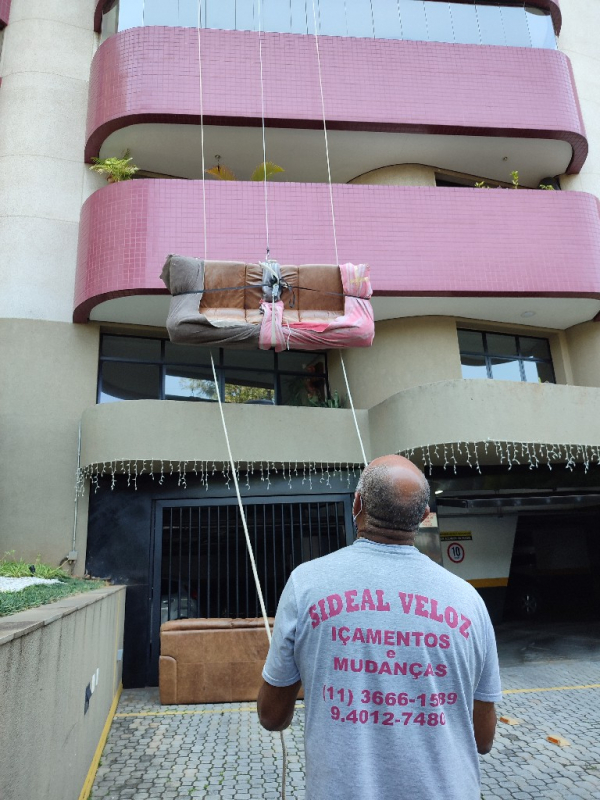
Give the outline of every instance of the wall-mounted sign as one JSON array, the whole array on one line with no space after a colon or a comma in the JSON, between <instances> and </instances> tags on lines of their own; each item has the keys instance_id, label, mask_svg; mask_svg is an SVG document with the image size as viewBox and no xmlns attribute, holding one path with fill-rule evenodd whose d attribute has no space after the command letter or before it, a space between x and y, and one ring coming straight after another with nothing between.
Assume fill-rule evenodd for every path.
<instances>
[{"instance_id":1,"label":"wall-mounted sign","mask_svg":"<svg viewBox=\"0 0 600 800\"><path fill-rule=\"evenodd\" d=\"M460 563L464 560L465 554L464 547L460 543L456 542L452 542L448 547L447 551L449 559L454 563Z\"/></svg>"},{"instance_id":2,"label":"wall-mounted sign","mask_svg":"<svg viewBox=\"0 0 600 800\"><path fill-rule=\"evenodd\" d=\"M440 537L442 541L452 540L453 541L472 541L472 531L440 531Z\"/></svg>"},{"instance_id":3,"label":"wall-mounted sign","mask_svg":"<svg viewBox=\"0 0 600 800\"><path fill-rule=\"evenodd\" d=\"M423 520L419 526L420 529L427 528L437 528L438 524L437 513L434 512L430 512L427 517Z\"/></svg>"}]
</instances>

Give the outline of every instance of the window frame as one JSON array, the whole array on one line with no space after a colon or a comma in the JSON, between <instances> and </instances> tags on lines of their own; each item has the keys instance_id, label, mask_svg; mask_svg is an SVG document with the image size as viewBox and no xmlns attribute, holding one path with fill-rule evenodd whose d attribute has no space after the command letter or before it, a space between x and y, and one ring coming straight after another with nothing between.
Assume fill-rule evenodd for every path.
<instances>
[{"instance_id":1,"label":"window frame","mask_svg":"<svg viewBox=\"0 0 600 800\"><path fill-rule=\"evenodd\" d=\"M209 351L202 351L208 354L207 362L199 361L195 363L183 362L167 359L165 351L169 340L161 337L142 336L135 334L120 334L107 331L100 334L96 404L106 404L101 400L103 388L103 363L114 363L137 364L159 367L159 397L148 399L165 400L166 371L170 368L211 368ZM274 352L273 366L258 369L242 366L225 364L225 348L214 348L215 362L219 393L225 403L226 372L231 371L241 372L250 375L258 373L269 373L273 375L274 406L282 405L281 377L289 376L304 378L316 377L312 373L287 369L279 366L279 353ZM103 342L106 337L125 339L140 339L160 342L160 359L140 359L103 355ZM328 360L326 351L301 351L308 356L320 357L324 363L324 371L322 375L325 385L325 399L331 398L328 376ZM216 400L197 398L196 402L214 403ZM182 398L173 400L177 402L187 402Z\"/></svg>"},{"instance_id":2,"label":"window frame","mask_svg":"<svg viewBox=\"0 0 600 800\"><path fill-rule=\"evenodd\" d=\"M524 362L545 364L550 367L554 385L556 381L556 374L552 357L550 340L546 337L540 336L534 336L528 333L509 333L495 330L491 331L457 326L457 335L459 346L459 352L462 369L463 363L463 356L484 357L486 369L486 380L503 380L493 377L491 360L495 358L510 361L510 357L492 352L488 348L487 335L494 335L509 336L516 340L516 355L513 361L517 361L519 368L520 382L529 383L535 383L527 380L524 367ZM550 354L549 358L527 357L522 355L520 339L535 339L546 342ZM482 335L483 351L479 352L461 349L459 332L476 333ZM478 380L478 378L463 378L463 380Z\"/></svg>"}]
</instances>

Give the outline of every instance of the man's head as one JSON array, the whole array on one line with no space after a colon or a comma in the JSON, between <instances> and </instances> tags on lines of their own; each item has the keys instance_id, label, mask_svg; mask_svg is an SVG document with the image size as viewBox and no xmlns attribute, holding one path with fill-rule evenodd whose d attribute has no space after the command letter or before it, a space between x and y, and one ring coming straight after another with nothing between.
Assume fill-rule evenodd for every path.
<instances>
[{"instance_id":1,"label":"man's head","mask_svg":"<svg viewBox=\"0 0 600 800\"><path fill-rule=\"evenodd\" d=\"M420 523L429 512L430 487L423 473L403 456L390 455L376 459L367 466L360 477L355 496L354 509L359 535L373 540L411 544Z\"/></svg>"}]
</instances>

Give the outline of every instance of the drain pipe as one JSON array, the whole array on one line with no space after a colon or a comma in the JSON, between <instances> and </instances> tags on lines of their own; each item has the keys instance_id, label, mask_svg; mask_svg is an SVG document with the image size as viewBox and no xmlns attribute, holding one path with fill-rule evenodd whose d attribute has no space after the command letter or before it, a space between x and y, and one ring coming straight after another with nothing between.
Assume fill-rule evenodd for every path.
<instances>
[{"instance_id":1,"label":"drain pipe","mask_svg":"<svg viewBox=\"0 0 600 800\"><path fill-rule=\"evenodd\" d=\"M69 553L66 559L71 568L71 573L72 573L78 557L78 553L76 547L76 539L78 516L78 504L79 498L77 486L78 486L78 480L81 463L81 449L82 427L80 419L78 430L77 470L76 471L76 485L74 503L74 517L72 543L71 551Z\"/></svg>"}]
</instances>

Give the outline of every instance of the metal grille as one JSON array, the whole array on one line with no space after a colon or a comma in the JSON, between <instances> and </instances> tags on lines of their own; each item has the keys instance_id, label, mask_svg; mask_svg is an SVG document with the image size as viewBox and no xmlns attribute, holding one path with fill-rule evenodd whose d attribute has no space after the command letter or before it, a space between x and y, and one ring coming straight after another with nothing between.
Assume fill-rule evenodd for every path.
<instances>
[{"instance_id":1,"label":"metal grille","mask_svg":"<svg viewBox=\"0 0 600 800\"><path fill-rule=\"evenodd\" d=\"M162 508L162 540L160 601L161 623L171 619L202 617L256 617L261 615L239 510L236 505L222 503L217 505L171 506ZM274 615L279 597L292 570L301 563L332 552L347 544L348 527L347 523L348 499L338 496L315 502L245 502L249 530L268 615Z\"/></svg>"}]
</instances>

